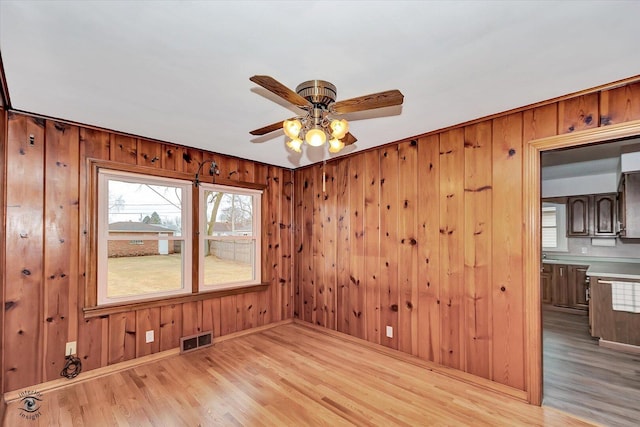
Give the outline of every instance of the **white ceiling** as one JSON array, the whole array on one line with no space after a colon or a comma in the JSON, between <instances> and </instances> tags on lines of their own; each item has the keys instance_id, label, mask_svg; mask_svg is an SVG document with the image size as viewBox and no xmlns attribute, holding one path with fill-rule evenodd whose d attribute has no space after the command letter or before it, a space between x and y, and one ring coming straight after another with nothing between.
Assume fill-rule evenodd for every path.
<instances>
[{"instance_id":1,"label":"white ceiling","mask_svg":"<svg viewBox=\"0 0 640 427\"><path fill-rule=\"evenodd\" d=\"M248 80L254 74L267 74L291 88L309 79L326 79L338 87L338 100L396 88L405 94L404 107L351 116L351 132L359 139L352 151L361 150L506 110L640 74L640 56L636 50L640 35L640 1L531 1L444 1L351 1L228 1L131 1L127 2L93 1L0 1L0 46L12 108L293 168L329 158L325 148L305 148L300 156L285 149L282 131L260 138L249 136L249 131L294 115L284 103Z\"/></svg>"}]
</instances>

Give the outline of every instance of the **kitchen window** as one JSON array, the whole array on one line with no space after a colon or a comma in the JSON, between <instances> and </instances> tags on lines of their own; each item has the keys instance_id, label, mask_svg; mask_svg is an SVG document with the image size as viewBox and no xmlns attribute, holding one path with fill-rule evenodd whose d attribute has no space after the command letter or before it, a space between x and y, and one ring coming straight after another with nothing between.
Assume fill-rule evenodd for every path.
<instances>
[{"instance_id":1,"label":"kitchen window","mask_svg":"<svg viewBox=\"0 0 640 427\"><path fill-rule=\"evenodd\" d=\"M549 203L545 202L542 207L541 221L542 249L548 251L568 251L568 241L566 235L566 204Z\"/></svg>"}]
</instances>

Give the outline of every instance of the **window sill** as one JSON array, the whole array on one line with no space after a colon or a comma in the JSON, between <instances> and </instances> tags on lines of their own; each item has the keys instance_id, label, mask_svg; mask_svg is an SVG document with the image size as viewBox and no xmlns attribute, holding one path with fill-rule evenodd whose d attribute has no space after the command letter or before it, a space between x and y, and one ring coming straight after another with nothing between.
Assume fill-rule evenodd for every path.
<instances>
[{"instance_id":1,"label":"window sill","mask_svg":"<svg viewBox=\"0 0 640 427\"><path fill-rule=\"evenodd\" d=\"M253 292L266 291L270 284L265 282L255 285L209 291L175 297L145 300L127 303L107 305L92 307L85 307L83 310L85 319L106 316L119 313L135 311L135 310L152 308L203 300Z\"/></svg>"}]
</instances>

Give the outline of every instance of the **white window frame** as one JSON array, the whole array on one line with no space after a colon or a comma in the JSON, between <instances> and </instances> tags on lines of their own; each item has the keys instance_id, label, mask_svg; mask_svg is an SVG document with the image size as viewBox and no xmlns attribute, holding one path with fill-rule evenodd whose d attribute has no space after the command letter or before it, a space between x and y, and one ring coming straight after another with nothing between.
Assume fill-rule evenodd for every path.
<instances>
[{"instance_id":1,"label":"white window frame","mask_svg":"<svg viewBox=\"0 0 640 427\"><path fill-rule=\"evenodd\" d=\"M554 208L556 215L556 247L548 247L542 246L542 250L546 252L550 251L555 252L568 252L568 240L566 235L567 229L567 218L566 205L561 203L554 203L544 202L542 205L542 210L544 213L545 209Z\"/></svg>"},{"instance_id":2,"label":"white window frame","mask_svg":"<svg viewBox=\"0 0 640 427\"><path fill-rule=\"evenodd\" d=\"M253 286L261 283L261 238L262 234L261 225L261 203L262 191L215 184L200 183L199 190L199 237L198 241L199 253L198 277L199 285L199 291L209 291ZM227 240L232 241L245 240L254 242L254 257L253 261L254 279L249 281L239 281L220 284L208 284L204 283L204 266L205 256L203 248L206 240ZM230 193L251 196L253 201L252 236L207 236L206 231L206 208L205 191L209 191Z\"/></svg>"},{"instance_id":3,"label":"white window frame","mask_svg":"<svg viewBox=\"0 0 640 427\"><path fill-rule=\"evenodd\" d=\"M101 168L98 172L97 256L97 305L121 304L143 300L188 294L192 293L192 220L192 181L160 177L156 176ZM108 241L113 240L140 240L140 236L135 233L123 233L118 236L109 236L108 205L108 183L110 179L143 184L172 186L182 188L182 206L181 219L182 231L180 236L144 236L144 240L157 240L182 241L182 287L176 290L119 297L107 297L107 284Z\"/></svg>"}]
</instances>

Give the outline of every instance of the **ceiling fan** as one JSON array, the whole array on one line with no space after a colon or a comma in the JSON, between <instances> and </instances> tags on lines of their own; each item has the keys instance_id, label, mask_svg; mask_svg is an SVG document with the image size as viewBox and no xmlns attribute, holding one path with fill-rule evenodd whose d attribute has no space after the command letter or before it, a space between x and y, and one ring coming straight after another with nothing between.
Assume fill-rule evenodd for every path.
<instances>
[{"instance_id":1,"label":"ceiling fan","mask_svg":"<svg viewBox=\"0 0 640 427\"><path fill-rule=\"evenodd\" d=\"M303 140L312 146L321 146L329 139L329 152L336 153L348 145L355 143L357 139L349 132L349 123L344 119L339 119L338 115L391 106L402 105L404 96L399 90L391 90L335 102L337 91L335 86L327 81L319 80L312 80L304 82L297 86L295 92L269 76L255 75L250 80L306 112L306 115L294 117L251 131L250 135L264 135L283 128L285 133L290 139L286 144L292 151L301 152Z\"/></svg>"}]
</instances>

